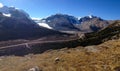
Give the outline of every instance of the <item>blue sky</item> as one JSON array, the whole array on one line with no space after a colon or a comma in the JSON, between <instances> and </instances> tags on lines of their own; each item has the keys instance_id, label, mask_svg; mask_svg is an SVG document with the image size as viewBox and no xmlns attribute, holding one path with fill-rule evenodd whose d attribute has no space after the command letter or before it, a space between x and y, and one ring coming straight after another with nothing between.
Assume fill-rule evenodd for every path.
<instances>
[{"instance_id":1,"label":"blue sky","mask_svg":"<svg viewBox=\"0 0 120 71\"><path fill-rule=\"evenodd\" d=\"M31 17L43 18L57 13L69 14L77 17L81 17L92 14L93 15L101 17L104 19L112 20L116 19L120 19L120 0L0 0L0 4L1 3L8 6L14 6L21 9L25 10Z\"/></svg>"}]
</instances>

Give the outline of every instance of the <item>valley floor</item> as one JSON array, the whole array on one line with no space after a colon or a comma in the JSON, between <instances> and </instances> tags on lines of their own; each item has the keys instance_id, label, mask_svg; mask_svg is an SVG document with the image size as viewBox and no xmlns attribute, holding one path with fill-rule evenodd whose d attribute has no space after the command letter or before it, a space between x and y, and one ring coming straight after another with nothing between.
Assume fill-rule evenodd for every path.
<instances>
[{"instance_id":1,"label":"valley floor","mask_svg":"<svg viewBox=\"0 0 120 71\"><path fill-rule=\"evenodd\" d=\"M41 71L120 71L120 40L112 40L108 41L99 45L98 45L83 47L80 46L75 48L70 48L68 49L67 47L62 49L54 50L49 50L41 54L35 54L37 55L31 54L27 55L23 57L15 56L1 56L0 59L0 71L29 71L29 69L38 67L37 68Z\"/></svg>"}]
</instances>

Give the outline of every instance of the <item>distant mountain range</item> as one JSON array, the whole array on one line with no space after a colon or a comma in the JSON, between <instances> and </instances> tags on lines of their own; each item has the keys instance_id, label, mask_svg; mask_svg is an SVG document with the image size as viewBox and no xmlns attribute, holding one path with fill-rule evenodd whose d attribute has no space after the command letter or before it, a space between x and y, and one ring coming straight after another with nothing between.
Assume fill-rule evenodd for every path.
<instances>
[{"instance_id":1,"label":"distant mountain range","mask_svg":"<svg viewBox=\"0 0 120 71\"><path fill-rule=\"evenodd\" d=\"M90 32L94 32L99 30L109 25L110 24L109 21L103 19L99 17L95 16L92 15L79 18L76 18L76 17L64 14L57 14L53 15L43 19L34 19L36 18L32 19L41 26L51 29L53 29L59 31L73 31L86 33Z\"/></svg>"},{"instance_id":2,"label":"distant mountain range","mask_svg":"<svg viewBox=\"0 0 120 71\"><path fill-rule=\"evenodd\" d=\"M79 29L74 26L74 24L78 23L80 21L76 20L78 19L73 16L66 15L62 14L55 14L57 15L53 15L46 18L42 19L38 21L37 21L34 19L36 23L37 23L41 26L42 26L46 27L50 29L61 31L81 31ZM47 24L47 26L46 26L41 24ZM47 27L48 25L50 27Z\"/></svg>"},{"instance_id":3,"label":"distant mountain range","mask_svg":"<svg viewBox=\"0 0 120 71\"><path fill-rule=\"evenodd\" d=\"M30 38L30 39L34 38L38 38L46 36L54 35L57 34L55 35L61 34L60 32L52 30L42 27L37 24L32 20L31 19L27 13L22 10L14 8L15 7L10 7L4 6L0 8L0 41L3 40L19 39L26 39Z\"/></svg>"},{"instance_id":4,"label":"distant mountain range","mask_svg":"<svg viewBox=\"0 0 120 71\"><path fill-rule=\"evenodd\" d=\"M0 8L0 40L6 40L15 39L34 38L38 38L46 36L57 35L57 36L62 34L64 34L60 32L71 33L75 33L73 34L80 33L84 33L95 32L100 30L108 26L112 21L105 20L99 17L95 16L92 15L79 18L76 18L76 17L64 14L58 14L52 15L46 18L40 19L31 19L29 15L24 11L16 8L14 7L10 7L4 6Z\"/></svg>"}]
</instances>

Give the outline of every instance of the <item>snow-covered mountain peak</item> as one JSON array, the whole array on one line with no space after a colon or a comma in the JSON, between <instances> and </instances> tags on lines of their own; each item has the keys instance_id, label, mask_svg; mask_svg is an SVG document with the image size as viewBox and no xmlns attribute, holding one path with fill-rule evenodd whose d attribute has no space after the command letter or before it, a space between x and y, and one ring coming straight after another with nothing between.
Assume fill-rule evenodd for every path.
<instances>
[{"instance_id":1,"label":"snow-covered mountain peak","mask_svg":"<svg viewBox=\"0 0 120 71\"><path fill-rule=\"evenodd\" d=\"M93 15L89 15L89 18L93 18Z\"/></svg>"},{"instance_id":2,"label":"snow-covered mountain peak","mask_svg":"<svg viewBox=\"0 0 120 71\"><path fill-rule=\"evenodd\" d=\"M4 6L4 5L0 3L0 11L4 16L11 17L18 19L30 18L28 14L24 11L20 9L16 8L13 6L12 7Z\"/></svg>"},{"instance_id":3,"label":"snow-covered mountain peak","mask_svg":"<svg viewBox=\"0 0 120 71\"><path fill-rule=\"evenodd\" d=\"M83 17L79 17L77 19L79 20Z\"/></svg>"},{"instance_id":4,"label":"snow-covered mountain peak","mask_svg":"<svg viewBox=\"0 0 120 71\"><path fill-rule=\"evenodd\" d=\"M82 17L78 17L78 20L80 20L84 18L86 18L91 19L95 17L96 16L90 15Z\"/></svg>"}]
</instances>

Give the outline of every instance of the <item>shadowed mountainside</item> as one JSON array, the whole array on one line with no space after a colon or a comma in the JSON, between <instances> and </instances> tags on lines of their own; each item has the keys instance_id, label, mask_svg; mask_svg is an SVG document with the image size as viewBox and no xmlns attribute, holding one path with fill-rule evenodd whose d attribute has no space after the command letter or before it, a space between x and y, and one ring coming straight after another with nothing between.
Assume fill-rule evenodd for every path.
<instances>
[{"instance_id":1,"label":"shadowed mountainside","mask_svg":"<svg viewBox=\"0 0 120 71\"><path fill-rule=\"evenodd\" d=\"M19 19L11 17L6 17L1 14L0 15L0 41L5 40L20 39L27 39L38 38L46 36L55 35L61 35L63 34L57 31L52 30L42 27L41 27L33 21L32 20L27 18L21 19Z\"/></svg>"}]
</instances>

